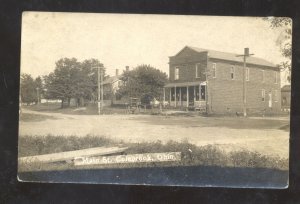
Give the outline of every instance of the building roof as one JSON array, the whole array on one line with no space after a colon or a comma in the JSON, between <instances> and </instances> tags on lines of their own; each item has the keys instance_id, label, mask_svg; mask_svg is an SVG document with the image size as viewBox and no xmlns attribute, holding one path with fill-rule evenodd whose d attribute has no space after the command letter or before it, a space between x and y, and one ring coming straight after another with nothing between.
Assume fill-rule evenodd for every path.
<instances>
[{"instance_id":1,"label":"building roof","mask_svg":"<svg viewBox=\"0 0 300 204\"><path fill-rule=\"evenodd\" d=\"M200 48L189 46L187 46L181 50L178 54L184 49L187 48L189 48L197 52L208 52L209 57L212 58L225 60L239 62L243 63L243 57L238 57L237 55L239 54L224 52L207 49ZM251 56L247 58L247 63L250 64L260 65L265 66L272 67L276 67L276 65L266 60L256 57Z\"/></svg>"},{"instance_id":2,"label":"building roof","mask_svg":"<svg viewBox=\"0 0 300 204\"><path fill-rule=\"evenodd\" d=\"M111 84L119 80L122 75L120 75L116 76L108 77L108 78L104 80L102 84Z\"/></svg>"},{"instance_id":3,"label":"building roof","mask_svg":"<svg viewBox=\"0 0 300 204\"><path fill-rule=\"evenodd\" d=\"M286 85L282 87L281 90L283 92L290 92L291 90L291 85Z\"/></svg>"}]
</instances>

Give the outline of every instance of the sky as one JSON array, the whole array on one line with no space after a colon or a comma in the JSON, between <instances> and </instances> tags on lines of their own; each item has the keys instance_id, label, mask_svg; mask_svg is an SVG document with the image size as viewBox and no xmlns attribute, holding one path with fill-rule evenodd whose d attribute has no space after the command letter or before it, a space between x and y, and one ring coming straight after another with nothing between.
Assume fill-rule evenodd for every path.
<instances>
[{"instance_id":1,"label":"sky","mask_svg":"<svg viewBox=\"0 0 300 204\"><path fill-rule=\"evenodd\" d=\"M55 62L62 58L76 58L80 61L93 58L99 59L105 66L108 74L114 75L117 68L121 74L127 65L132 69L141 64L149 64L163 71L168 74L168 57L176 55L181 49L187 45L207 49L242 54L245 47L249 47L252 54L278 65L283 59L277 41L282 34L283 30L270 28L270 23L258 17L231 17L209 16L165 15L123 14L66 13L50 12L24 12L22 18L21 57L21 73L27 73L35 77L48 74L55 70Z\"/></svg>"}]
</instances>

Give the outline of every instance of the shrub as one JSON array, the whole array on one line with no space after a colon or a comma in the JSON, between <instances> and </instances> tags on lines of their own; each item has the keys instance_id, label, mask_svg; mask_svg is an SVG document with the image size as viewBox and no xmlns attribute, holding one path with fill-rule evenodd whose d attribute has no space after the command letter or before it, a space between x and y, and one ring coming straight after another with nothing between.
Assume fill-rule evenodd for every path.
<instances>
[{"instance_id":1,"label":"shrub","mask_svg":"<svg viewBox=\"0 0 300 204\"><path fill-rule=\"evenodd\" d=\"M187 166L196 165L209 166L232 167L259 168L283 169L284 170L288 169L288 159L263 155L257 152L252 152L244 150L227 153L215 145L197 146L188 142L187 140L183 140L182 142L170 141L164 144L159 140L155 142L129 143L114 141L106 137L98 137L89 135L85 137L81 137L71 136L67 137L61 136L54 136L49 135L45 136L23 136L19 138L19 157L53 153L103 146L119 145L120 143L128 148L125 153L128 154L156 153L167 152L181 152L183 158L178 162L154 163L148 163L104 165L103 168L108 167L118 168L129 167L142 167L165 166ZM22 169L28 169L36 167L41 168L39 164L35 164L31 167L25 168ZM72 168L70 165L64 167Z\"/></svg>"}]
</instances>

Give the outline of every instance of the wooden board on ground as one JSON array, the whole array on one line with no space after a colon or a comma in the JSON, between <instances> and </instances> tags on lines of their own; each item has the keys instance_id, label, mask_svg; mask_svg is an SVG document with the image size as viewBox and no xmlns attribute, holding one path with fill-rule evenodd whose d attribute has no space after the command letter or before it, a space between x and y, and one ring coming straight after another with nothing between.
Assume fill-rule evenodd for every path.
<instances>
[{"instance_id":1,"label":"wooden board on ground","mask_svg":"<svg viewBox=\"0 0 300 204\"><path fill-rule=\"evenodd\" d=\"M41 155L32 156L24 157L19 158L19 162L34 162L49 163L53 162L66 161L74 159L76 157L88 157L95 156L108 155L117 153L121 153L128 149L127 147L95 147L97 148L92 148L79 150L71 151L56 153Z\"/></svg>"}]
</instances>

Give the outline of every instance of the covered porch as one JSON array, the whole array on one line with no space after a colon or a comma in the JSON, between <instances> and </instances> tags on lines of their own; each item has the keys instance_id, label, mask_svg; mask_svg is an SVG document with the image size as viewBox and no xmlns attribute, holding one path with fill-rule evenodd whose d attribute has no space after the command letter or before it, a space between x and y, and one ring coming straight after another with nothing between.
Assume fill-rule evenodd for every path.
<instances>
[{"instance_id":1,"label":"covered porch","mask_svg":"<svg viewBox=\"0 0 300 204\"><path fill-rule=\"evenodd\" d=\"M206 99L207 97L206 82L201 82L197 81L199 82L189 82L175 83L171 83L167 84L164 88L164 101L168 101L170 106L173 107L178 108L182 108L186 107L187 108L191 107L197 109L203 110L204 108L206 111Z\"/></svg>"}]
</instances>

